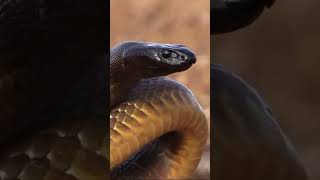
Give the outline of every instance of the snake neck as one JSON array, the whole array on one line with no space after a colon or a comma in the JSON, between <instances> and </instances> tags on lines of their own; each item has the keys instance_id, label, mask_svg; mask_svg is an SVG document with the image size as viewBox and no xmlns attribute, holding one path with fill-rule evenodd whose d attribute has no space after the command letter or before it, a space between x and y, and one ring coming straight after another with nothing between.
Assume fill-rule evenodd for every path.
<instances>
[{"instance_id":1,"label":"snake neck","mask_svg":"<svg viewBox=\"0 0 320 180\"><path fill-rule=\"evenodd\" d=\"M110 67L110 95L111 95L109 108L110 106L110 108L114 107L124 100L129 91L140 79L144 78L144 75L139 71L134 70L134 68L129 68L126 64L122 59L122 49L112 48L110 51L110 61L109 59Z\"/></svg>"},{"instance_id":2,"label":"snake neck","mask_svg":"<svg viewBox=\"0 0 320 180\"><path fill-rule=\"evenodd\" d=\"M112 108L114 107L124 100L129 91L129 89L131 89L137 81L139 80L135 81L130 80L128 83L118 82L112 82L111 80L110 87L110 103L109 107Z\"/></svg>"}]
</instances>

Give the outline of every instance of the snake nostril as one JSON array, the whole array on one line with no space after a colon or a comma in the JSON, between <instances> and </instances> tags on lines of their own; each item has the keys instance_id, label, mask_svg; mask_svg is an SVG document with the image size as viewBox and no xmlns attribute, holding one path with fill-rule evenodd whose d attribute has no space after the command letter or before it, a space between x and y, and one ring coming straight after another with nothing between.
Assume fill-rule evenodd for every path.
<instances>
[{"instance_id":1,"label":"snake nostril","mask_svg":"<svg viewBox=\"0 0 320 180\"><path fill-rule=\"evenodd\" d=\"M183 62L184 61L188 58L184 55L181 55L180 58Z\"/></svg>"}]
</instances>

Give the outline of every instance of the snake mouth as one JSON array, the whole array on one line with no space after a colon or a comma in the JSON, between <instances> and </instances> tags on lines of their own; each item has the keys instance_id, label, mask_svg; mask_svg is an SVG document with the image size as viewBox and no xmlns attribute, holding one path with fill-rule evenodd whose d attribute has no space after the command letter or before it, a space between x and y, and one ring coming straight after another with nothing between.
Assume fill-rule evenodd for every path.
<instances>
[{"instance_id":1,"label":"snake mouth","mask_svg":"<svg viewBox=\"0 0 320 180\"><path fill-rule=\"evenodd\" d=\"M154 77L163 75L167 75L171 73L183 71L191 67L196 61L196 57L194 53L189 49L183 45L175 44L165 44L142 42L133 42L125 42L118 45L113 50L121 52L121 57L123 60L124 67L129 67L132 69L143 69L143 71L138 72L141 78L148 78L150 73ZM131 71L128 68L127 71Z\"/></svg>"},{"instance_id":2,"label":"snake mouth","mask_svg":"<svg viewBox=\"0 0 320 180\"><path fill-rule=\"evenodd\" d=\"M178 51L171 49L162 49L153 55L155 60L149 61L148 59L146 62L145 68L149 69L145 71L146 73L150 72L150 74L165 75L171 74L171 73L184 71L188 69L194 64L196 63L196 56L191 53L187 51L185 52Z\"/></svg>"},{"instance_id":3,"label":"snake mouth","mask_svg":"<svg viewBox=\"0 0 320 180\"><path fill-rule=\"evenodd\" d=\"M148 52L149 56L146 57L151 59L145 59L146 68L147 67L153 73L158 72L157 75L167 75L175 72L179 72L184 71L188 69L194 64L195 64L197 60L195 55L194 55L192 51L181 45L161 45L163 46L153 49L152 49Z\"/></svg>"},{"instance_id":4,"label":"snake mouth","mask_svg":"<svg viewBox=\"0 0 320 180\"><path fill-rule=\"evenodd\" d=\"M160 50L160 51L157 55L157 56L161 62L166 63L170 65L177 65L188 64L192 64L196 63L196 58L194 54L187 52L184 53L170 49L162 49L164 50Z\"/></svg>"},{"instance_id":5,"label":"snake mouth","mask_svg":"<svg viewBox=\"0 0 320 180\"><path fill-rule=\"evenodd\" d=\"M166 75L175 72L179 72L184 71L191 67L192 65L196 63L196 58L194 54L190 51L182 48L178 50L179 51L172 49L160 49L157 53L156 52L154 58L155 56L156 61L152 61L150 62L148 67L152 70L154 71L158 71L161 75Z\"/></svg>"}]
</instances>

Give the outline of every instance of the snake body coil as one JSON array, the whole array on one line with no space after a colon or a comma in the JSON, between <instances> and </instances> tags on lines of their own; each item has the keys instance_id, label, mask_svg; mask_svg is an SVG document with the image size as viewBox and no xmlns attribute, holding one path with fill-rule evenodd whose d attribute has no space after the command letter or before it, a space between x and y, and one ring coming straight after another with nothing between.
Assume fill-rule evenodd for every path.
<instances>
[{"instance_id":1,"label":"snake body coil","mask_svg":"<svg viewBox=\"0 0 320 180\"><path fill-rule=\"evenodd\" d=\"M146 167L142 164L140 164L149 175L138 173L133 177L163 178L162 179L188 178L193 173L199 162L208 134L207 122L204 113L196 100L190 91L183 85L167 78L159 76L184 70L190 67L195 61L195 56L187 49L183 46L179 45L158 44L141 42L125 42L117 46L111 50L111 63L110 61L111 85L110 90L111 92L111 106L115 105L110 115L110 166L111 170L118 166L127 159L134 155L146 145L167 134L174 133L171 137L168 134L167 141L173 142L161 146L164 150L152 157L154 161L151 165ZM112 100L119 98L124 101L116 105Z\"/></svg>"},{"instance_id":2,"label":"snake body coil","mask_svg":"<svg viewBox=\"0 0 320 180\"><path fill-rule=\"evenodd\" d=\"M127 57L140 56L133 61L114 68L110 74L112 81L112 95L111 99L113 111L110 122L114 122L111 137L107 137L106 120L106 95L107 88L105 79L107 70L104 45L106 29L100 26L106 21L102 17L105 12L101 1L72 0L0 0L0 119L0 180L14 179L25 180L97 180L108 179L107 168L109 156L111 160L111 166L115 167L123 160L136 152L148 141L163 135L155 130L160 129L164 133L173 131L174 135L163 137L154 146L162 148L162 154L157 154L161 162L170 164L163 172L168 171L167 177L182 177L192 173L199 159L202 145L205 141L207 131L204 117L201 109L190 91L182 85L167 79L161 78L148 81L135 79L142 73L151 73L144 78L171 73L188 69L195 59L193 54L182 46L176 45L171 48L157 48L152 50L160 50L159 59L169 61L156 63L146 52L150 52L152 44L145 44L138 49L133 50L126 46ZM124 131L128 118L139 118L144 113L150 117L145 121L139 122L147 126L135 126L130 130L138 130L134 134L137 138L128 135L133 131ZM137 93L134 89L146 86L141 84L148 84L159 93L151 95L151 89L141 90ZM149 56L150 64L136 62L140 60L147 60ZM175 50L177 57L171 59L169 56ZM155 118L155 114L164 115L165 119ZM108 146L110 138L112 142L110 156ZM130 69L117 68L123 65L129 65ZM142 103L143 98L140 92L149 97ZM173 143L162 143L177 140L173 148ZM139 121L131 121L127 123L137 124ZM151 98L161 95L161 99ZM191 156L185 159L180 156ZM144 65L139 68L134 65ZM118 136L119 131L123 136ZM112 56L112 60L118 59ZM154 163L153 169L157 169ZM120 79L125 80L118 83ZM118 122L112 121L116 118Z\"/></svg>"}]
</instances>

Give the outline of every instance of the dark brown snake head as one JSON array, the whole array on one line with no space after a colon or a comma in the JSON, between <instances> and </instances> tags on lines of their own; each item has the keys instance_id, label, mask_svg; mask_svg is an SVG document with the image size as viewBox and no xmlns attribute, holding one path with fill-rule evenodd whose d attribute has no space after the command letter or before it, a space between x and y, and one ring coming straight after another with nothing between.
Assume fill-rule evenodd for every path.
<instances>
[{"instance_id":1,"label":"dark brown snake head","mask_svg":"<svg viewBox=\"0 0 320 180\"><path fill-rule=\"evenodd\" d=\"M137 41L129 41L118 44L110 50L110 89L111 95L110 102L110 107L112 107L120 102L124 97L130 88L132 88L139 80L149 78L168 75L169 74L186 70L192 66L196 61L196 57L193 52L183 45L173 44L165 44Z\"/></svg>"},{"instance_id":2,"label":"dark brown snake head","mask_svg":"<svg viewBox=\"0 0 320 180\"><path fill-rule=\"evenodd\" d=\"M167 75L172 73L177 72L183 71L187 69L196 62L196 57L193 52L186 47L182 45L176 44L163 44L146 42L134 41L130 41L116 45L111 51L111 64L113 64L111 68L118 68L122 69L122 72L127 72L126 75L128 75L128 72L133 73L133 70L137 71L134 74L140 79ZM115 66L115 61L121 62L121 65ZM118 73L119 75L123 73Z\"/></svg>"}]
</instances>

